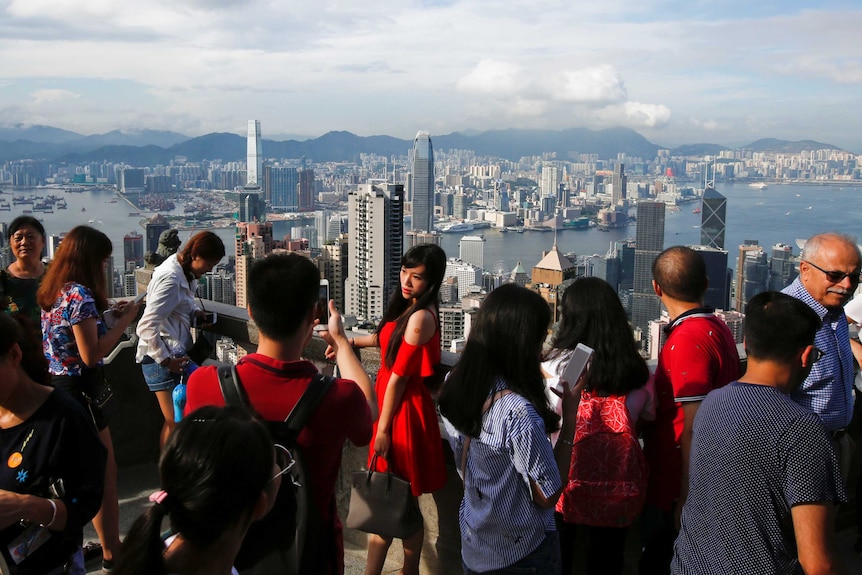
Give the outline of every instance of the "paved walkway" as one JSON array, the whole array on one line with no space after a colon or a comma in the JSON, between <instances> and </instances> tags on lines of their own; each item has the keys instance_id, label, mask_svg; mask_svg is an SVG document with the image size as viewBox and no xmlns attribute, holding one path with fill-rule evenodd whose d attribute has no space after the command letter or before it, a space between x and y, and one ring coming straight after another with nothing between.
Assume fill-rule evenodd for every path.
<instances>
[{"instance_id":1,"label":"paved walkway","mask_svg":"<svg viewBox=\"0 0 862 575\"><path fill-rule=\"evenodd\" d=\"M151 464L119 469L120 516L121 534L126 533L134 521L150 504L148 500L149 495L158 489L158 475L156 466ZM836 535L836 547L848 573L862 573L862 556L855 554L852 548L856 535L850 530L844 530ZM364 547L347 542L345 548L346 575L360 575L364 574L366 552ZM394 575L401 565L389 560L384 569L384 575ZM91 524L84 529L84 541L98 541ZM101 562L95 560L88 563L88 573L98 574L101 570ZM634 575L636 571L633 561L629 561L623 575ZM390 556L401 556L397 540L393 545ZM630 541L628 554L637 553L636 541Z\"/></svg>"}]
</instances>

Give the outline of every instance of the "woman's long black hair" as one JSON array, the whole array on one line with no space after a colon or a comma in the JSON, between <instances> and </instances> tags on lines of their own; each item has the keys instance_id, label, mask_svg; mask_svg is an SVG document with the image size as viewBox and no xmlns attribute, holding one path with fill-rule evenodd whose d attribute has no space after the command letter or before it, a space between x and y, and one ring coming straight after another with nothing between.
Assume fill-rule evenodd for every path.
<instances>
[{"instance_id":1,"label":"woman's long black hair","mask_svg":"<svg viewBox=\"0 0 862 575\"><path fill-rule=\"evenodd\" d=\"M556 333L552 340L552 349L547 356L552 359L582 343L595 350L586 382L586 390L603 395L622 395L642 387L649 379L649 371L645 361L639 354L623 307L617 294L607 282L597 277L586 277L575 280L565 291L560 300L561 319Z\"/></svg>"},{"instance_id":2,"label":"woman's long black hair","mask_svg":"<svg viewBox=\"0 0 862 575\"><path fill-rule=\"evenodd\" d=\"M250 522L252 509L273 474L274 452L272 440L266 427L244 410L238 408L206 406L194 411L181 421L166 444L159 463L162 490L167 494L161 502L153 505L137 519L125 539L115 573L119 575L162 575L166 573L164 558L165 547L161 535L161 524L165 515L169 518L172 530L198 549L205 550L233 525Z\"/></svg>"},{"instance_id":3,"label":"woman's long black hair","mask_svg":"<svg viewBox=\"0 0 862 575\"><path fill-rule=\"evenodd\" d=\"M434 244L418 244L409 249L401 258L401 267L409 269L424 265L427 287L424 293L413 302L404 298L401 292L400 285L394 291L382 319L375 330L375 334L379 339L382 328L387 323L393 321L397 322L384 356L385 365L393 367L410 316L416 311L430 308L437 312L439 296L439 291L444 278L446 266L446 255L442 248Z\"/></svg>"},{"instance_id":4,"label":"woman's long black hair","mask_svg":"<svg viewBox=\"0 0 862 575\"><path fill-rule=\"evenodd\" d=\"M540 363L542 346L551 320L549 304L535 292L513 284L506 284L492 291L481 305L460 359L453 368L443 387L439 400L440 411L458 430L475 438L480 434L483 407L498 379L502 378L508 388L530 401L544 421L547 432L557 431L560 417L553 412L546 397Z\"/></svg>"}]
</instances>

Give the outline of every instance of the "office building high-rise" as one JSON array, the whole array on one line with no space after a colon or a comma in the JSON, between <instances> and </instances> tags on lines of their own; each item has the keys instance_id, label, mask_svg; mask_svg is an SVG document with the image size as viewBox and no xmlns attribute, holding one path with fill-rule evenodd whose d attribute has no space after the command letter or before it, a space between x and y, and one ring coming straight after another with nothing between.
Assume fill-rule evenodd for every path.
<instances>
[{"instance_id":1,"label":"office building high-rise","mask_svg":"<svg viewBox=\"0 0 862 575\"><path fill-rule=\"evenodd\" d=\"M478 267L480 270L484 270L484 258L485 238L482 236L463 236L459 242L459 258L463 261Z\"/></svg>"},{"instance_id":2,"label":"office building high-rise","mask_svg":"<svg viewBox=\"0 0 862 575\"><path fill-rule=\"evenodd\" d=\"M461 299L470 292L472 286L482 286L482 269L472 264L453 258L449 258L446 265L446 269L444 273L444 278L457 278L457 298Z\"/></svg>"},{"instance_id":3,"label":"office building high-rise","mask_svg":"<svg viewBox=\"0 0 862 575\"><path fill-rule=\"evenodd\" d=\"M318 267L321 271L322 278L329 281L330 291L330 298L334 300L337 309L344 310L345 294L344 290L345 280L349 273L349 259L348 252L349 242L347 234L340 234L335 240L321 246L321 253L318 259Z\"/></svg>"},{"instance_id":4,"label":"office building high-rise","mask_svg":"<svg viewBox=\"0 0 862 575\"><path fill-rule=\"evenodd\" d=\"M146 244L146 252L154 252L157 250L161 233L171 228L171 227L166 217L160 214L157 214L150 218L145 226Z\"/></svg>"},{"instance_id":5,"label":"office building high-rise","mask_svg":"<svg viewBox=\"0 0 862 575\"><path fill-rule=\"evenodd\" d=\"M419 131L414 140L411 182L412 198L412 230L417 231L433 231L434 189L434 159L432 143L429 132Z\"/></svg>"},{"instance_id":6,"label":"office building high-rise","mask_svg":"<svg viewBox=\"0 0 862 575\"><path fill-rule=\"evenodd\" d=\"M256 120L248 120L247 145L247 169L246 188L263 189L263 170L261 140L261 130L260 121Z\"/></svg>"},{"instance_id":7,"label":"office building high-rise","mask_svg":"<svg viewBox=\"0 0 862 575\"><path fill-rule=\"evenodd\" d=\"M759 244L757 240L745 240L744 244L739 247L739 254L737 264L737 271L735 305L737 311L744 313L747 302L755 295L769 289L769 266L767 254Z\"/></svg>"},{"instance_id":8,"label":"office building high-rise","mask_svg":"<svg viewBox=\"0 0 862 575\"><path fill-rule=\"evenodd\" d=\"M279 244L273 240L272 222L266 222L254 223L250 222L238 222L236 229L235 241L236 269L235 275L236 281L235 294L236 306L243 308L247 307L247 278L251 265L255 259L261 258L274 250Z\"/></svg>"},{"instance_id":9,"label":"office building high-rise","mask_svg":"<svg viewBox=\"0 0 862 575\"><path fill-rule=\"evenodd\" d=\"M313 211L315 204L315 174L313 169L305 168L298 172L299 183L298 186L298 202L300 211Z\"/></svg>"},{"instance_id":10,"label":"office building high-rise","mask_svg":"<svg viewBox=\"0 0 862 575\"><path fill-rule=\"evenodd\" d=\"M264 169L268 175L266 182L267 187L272 209L276 211L297 211L299 207L298 194L299 178L297 169L294 167L268 166Z\"/></svg>"},{"instance_id":11,"label":"office building high-rise","mask_svg":"<svg viewBox=\"0 0 862 575\"><path fill-rule=\"evenodd\" d=\"M632 309L632 322L635 327L640 329L643 334L647 334L648 321L659 318L661 307L660 301L653 291L652 282L652 263L663 249L665 228L665 206L664 202L640 201L637 207L637 219L636 242L634 257L634 273Z\"/></svg>"},{"instance_id":12,"label":"office building high-rise","mask_svg":"<svg viewBox=\"0 0 862 575\"><path fill-rule=\"evenodd\" d=\"M627 177L625 173L625 167L623 163L618 163L615 167L612 179L612 206L616 206L626 199Z\"/></svg>"},{"instance_id":13,"label":"office building high-rise","mask_svg":"<svg viewBox=\"0 0 862 575\"><path fill-rule=\"evenodd\" d=\"M719 310L729 310L730 281L728 265L728 251L704 245L694 245L690 247L701 255L705 263L708 280L708 287L704 297L704 305Z\"/></svg>"},{"instance_id":14,"label":"office building high-rise","mask_svg":"<svg viewBox=\"0 0 862 575\"><path fill-rule=\"evenodd\" d=\"M142 267L144 264L144 236L136 231L132 231L124 236L123 242L124 248L124 269L128 271L130 263L135 267Z\"/></svg>"},{"instance_id":15,"label":"office building high-rise","mask_svg":"<svg viewBox=\"0 0 862 575\"><path fill-rule=\"evenodd\" d=\"M770 266L770 289L774 291L779 291L792 283L797 276L798 272L796 267L797 261L793 254L792 246L780 243L773 246L772 250Z\"/></svg>"},{"instance_id":16,"label":"office building high-rise","mask_svg":"<svg viewBox=\"0 0 862 575\"><path fill-rule=\"evenodd\" d=\"M540 186L540 193L542 198L553 198L554 203L556 203L559 185L559 169L555 166L550 164L546 164L542 166Z\"/></svg>"},{"instance_id":17,"label":"office building high-rise","mask_svg":"<svg viewBox=\"0 0 862 575\"><path fill-rule=\"evenodd\" d=\"M345 282L345 310L348 315L352 315L363 321L375 322L380 319L391 295L400 285L399 276L403 242L403 186L384 182L372 182L358 185L356 190L348 194L349 241L348 249L349 272Z\"/></svg>"},{"instance_id":18,"label":"office building high-rise","mask_svg":"<svg viewBox=\"0 0 862 575\"><path fill-rule=\"evenodd\" d=\"M702 205L701 242L702 245L724 250L725 246L726 216L726 207L727 201L725 197L713 188L709 187L704 190Z\"/></svg>"},{"instance_id":19,"label":"office building high-rise","mask_svg":"<svg viewBox=\"0 0 862 575\"><path fill-rule=\"evenodd\" d=\"M266 221L266 207L263 190L246 188L239 192L239 206L238 221L249 223Z\"/></svg>"}]
</instances>

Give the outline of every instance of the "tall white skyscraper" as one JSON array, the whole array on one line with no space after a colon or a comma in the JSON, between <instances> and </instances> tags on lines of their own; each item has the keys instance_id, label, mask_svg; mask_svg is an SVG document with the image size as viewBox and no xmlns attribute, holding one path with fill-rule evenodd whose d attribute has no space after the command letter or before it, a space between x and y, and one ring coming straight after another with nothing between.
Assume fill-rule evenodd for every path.
<instances>
[{"instance_id":1,"label":"tall white skyscraper","mask_svg":"<svg viewBox=\"0 0 862 575\"><path fill-rule=\"evenodd\" d=\"M559 172L557 167L552 165L543 165L542 169L540 187L542 197L551 197L556 198L559 185Z\"/></svg>"},{"instance_id":2,"label":"tall white skyscraper","mask_svg":"<svg viewBox=\"0 0 862 575\"><path fill-rule=\"evenodd\" d=\"M481 236L472 235L474 236L466 236L462 237L459 243L459 257L461 261L477 266L480 270L484 269L484 256L485 238Z\"/></svg>"},{"instance_id":3,"label":"tall white skyscraper","mask_svg":"<svg viewBox=\"0 0 862 575\"><path fill-rule=\"evenodd\" d=\"M348 194L349 213L348 276L345 282L345 312L361 320L375 322L380 319L393 291L399 289L400 258L402 254L403 236L403 186L379 181L358 185L356 191Z\"/></svg>"},{"instance_id":4,"label":"tall white skyscraper","mask_svg":"<svg viewBox=\"0 0 862 575\"><path fill-rule=\"evenodd\" d=\"M412 206L412 230L433 231L434 195L434 160L432 143L429 132L419 131L414 140L412 176L411 174Z\"/></svg>"},{"instance_id":5,"label":"tall white skyscraper","mask_svg":"<svg viewBox=\"0 0 862 575\"><path fill-rule=\"evenodd\" d=\"M262 188L263 180L262 152L261 145L261 130L260 121L256 120L248 120L247 148L247 177L246 188Z\"/></svg>"}]
</instances>

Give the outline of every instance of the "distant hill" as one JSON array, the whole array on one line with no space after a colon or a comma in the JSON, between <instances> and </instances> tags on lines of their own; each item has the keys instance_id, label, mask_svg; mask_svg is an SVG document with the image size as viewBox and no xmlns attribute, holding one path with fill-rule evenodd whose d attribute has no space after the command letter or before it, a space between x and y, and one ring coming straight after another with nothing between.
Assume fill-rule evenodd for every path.
<instances>
[{"instance_id":1,"label":"distant hill","mask_svg":"<svg viewBox=\"0 0 862 575\"><path fill-rule=\"evenodd\" d=\"M214 133L192 138L173 132L150 130L123 131L117 130L102 135L82 136L74 133L45 126L20 126L0 128L0 161L28 158L73 163L108 161L124 162L134 166L148 166L168 163L177 156L187 157L189 161L213 160L236 161L244 159L246 154L246 139L240 135L228 133ZM571 160L578 154L597 154L600 159L615 158L620 152L632 157L653 158L661 147L649 141L634 130L623 128L597 130L575 128L564 130L528 130L512 129L466 134L457 132L445 135L431 135L435 150L468 149L481 156L494 156L516 161L523 157L553 153L559 160ZM306 158L315 162L358 161L360 154L371 153L383 156L404 156L412 146L412 141L381 135L363 137L344 131L333 131L314 139L277 141L262 140L264 158ZM791 142L774 139L763 139L744 147L756 151L795 152L814 149L838 149L833 146L812 141ZM682 146L672 150L672 155L687 156L715 155L728 148L715 144L701 143Z\"/></svg>"},{"instance_id":2,"label":"distant hill","mask_svg":"<svg viewBox=\"0 0 862 575\"><path fill-rule=\"evenodd\" d=\"M84 138L81 134L53 127L41 125L34 125L17 124L6 126L0 126L0 141L11 142L22 140L38 143L44 143L53 144L70 142Z\"/></svg>"},{"instance_id":3,"label":"distant hill","mask_svg":"<svg viewBox=\"0 0 862 575\"><path fill-rule=\"evenodd\" d=\"M790 141L770 138L760 139L742 148L758 152L771 152L792 154L807 151L822 149L830 149L837 150L841 149L835 146L818 142L812 140Z\"/></svg>"}]
</instances>

